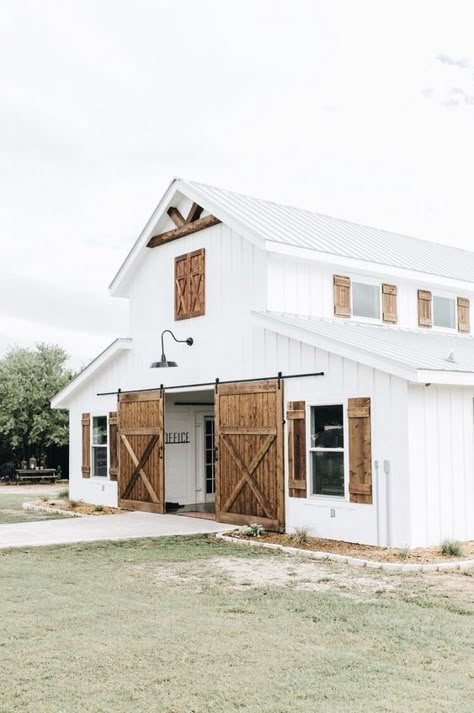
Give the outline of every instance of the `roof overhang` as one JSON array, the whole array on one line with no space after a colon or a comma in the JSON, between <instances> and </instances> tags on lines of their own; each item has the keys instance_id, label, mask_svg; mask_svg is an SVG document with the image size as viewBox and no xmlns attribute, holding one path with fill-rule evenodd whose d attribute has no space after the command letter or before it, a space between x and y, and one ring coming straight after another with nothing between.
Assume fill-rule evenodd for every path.
<instances>
[{"instance_id":1,"label":"roof overhang","mask_svg":"<svg viewBox=\"0 0 474 713\"><path fill-rule=\"evenodd\" d=\"M113 342L91 362L59 392L51 399L51 408L56 409L67 408L69 399L94 375L101 369L112 361L117 355L117 354L132 348L132 338L118 338Z\"/></svg>"},{"instance_id":2,"label":"roof overhang","mask_svg":"<svg viewBox=\"0 0 474 713\"><path fill-rule=\"evenodd\" d=\"M264 314L257 312L252 312L253 321L261 326L284 336L309 345L393 375L413 383L428 384L426 383L466 386L474 386L474 372L447 370L434 370L417 368L377 354L372 351L362 349L351 344L347 344L340 339L321 335L299 325L292 325L269 314Z\"/></svg>"}]
</instances>

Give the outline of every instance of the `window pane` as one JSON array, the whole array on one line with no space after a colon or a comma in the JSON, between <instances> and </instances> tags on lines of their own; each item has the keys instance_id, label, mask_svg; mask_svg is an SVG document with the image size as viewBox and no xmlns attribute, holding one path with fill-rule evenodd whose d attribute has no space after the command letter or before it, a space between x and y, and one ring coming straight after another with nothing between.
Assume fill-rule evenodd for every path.
<instances>
[{"instance_id":1,"label":"window pane","mask_svg":"<svg viewBox=\"0 0 474 713\"><path fill-rule=\"evenodd\" d=\"M107 416L93 416L93 430L92 441L93 445L107 445Z\"/></svg>"},{"instance_id":2,"label":"window pane","mask_svg":"<svg viewBox=\"0 0 474 713\"><path fill-rule=\"evenodd\" d=\"M326 448L344 448L343 419L343 409L342 405L331 405L325 406L311 407L311 447Z\"/></svg>"},{"instance_id":3,"label":"window pane","mask_svg":"<svg viewBox=\"0 0 474 713\"><path fill-rule=\"evenodd\" d=\"M313 494L317 494L333 496L344 496L344 452L312 452L312 466Z\"/></svg>"},{"instance_id":4,"label":"window pane","mask_svg":"<svg viewBox=\"0 0 474 713\"><path fill-rule=\"evenodd\" d=\"M435 326L450 328L456 328L455 315L455 300L450 298L435 296L433 298L433 322Z\"/></svg>"},{"instance_id":5,"label":"window pane","mask_svg":"<svg viewBox=\"0 0 474 713\"><path fill-rule=\"evenodd\" d=\"M380 318L380 304L379 287L380 286L353 282L352 287L353 315L362 317L375 318Z\"/></svg>"},{"instance_id":6,"label":"window pane","mask_svg":"<svg viewBox=\"0 0 474 713\"><path fill-rule=\"evenodd\" d=\"M107 477L107 447L93 447L92 451L93 455L93 475L97 477Z\"/></svg>"}]
</instances>

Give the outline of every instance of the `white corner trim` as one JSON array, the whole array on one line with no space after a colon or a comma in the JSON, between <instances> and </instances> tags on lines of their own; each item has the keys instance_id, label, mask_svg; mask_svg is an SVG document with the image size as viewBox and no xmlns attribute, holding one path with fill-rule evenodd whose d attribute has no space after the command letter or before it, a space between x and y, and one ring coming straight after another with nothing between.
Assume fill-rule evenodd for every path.
<instances>
[{"instance_id":1,"label":"white corner trim","mask_svg":"<svg viewBox=\"0 0 474 713\"><path fill-rule=\"evenodd\" d=\"M100 369L111 361L119 352L132 349L132 338L118 338L113 342L92 361L71 381L59 392L51 399L51 408L55 409L66 408L66 401L80 388Z\"/></svg>"},{"instance_id":2,"label":"white corner trim","mask_svg":"<svg viewBox=\"0 0 474 713\"><path fill-rule=\"evenodd\" d=\"M343 256L287 244L265 240L265 250L269 252L283 255L306 261L315 261L329 265L365 275L373 274L378 276L382 274L393 278L397 278L418 283L423 283L446 288L450 290L457 290L474 292L474 282L469 282L441 276L430 273L425 273L389 265Z\"/></svg>"},{"instance_id":3,"label":"white corner trim","mask_svg":"<svg viewBox=\"0 0 474 713\"><path fill-rule=\"evenodd\" d=\"M393 361L347 345L339 339L322 336L300 326L290 325L274 316L261 314L253 311L252 316L255 322L272 331L323 350L379 370L389 373L406 380L417 381L417 370Z\"/></svg>"}]
</instances>

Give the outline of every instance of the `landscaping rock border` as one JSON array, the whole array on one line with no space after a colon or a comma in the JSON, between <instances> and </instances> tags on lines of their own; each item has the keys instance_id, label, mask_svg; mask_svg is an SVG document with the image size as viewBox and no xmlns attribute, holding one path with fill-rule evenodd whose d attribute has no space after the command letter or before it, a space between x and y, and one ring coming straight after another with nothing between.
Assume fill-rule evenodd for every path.
<instances>
[{"instance_id":1,"label":"landscaping rock border","mask_svg":"<svg viewBox=\"0 0 474 713\"><path fill-rule=\"evenodd\" d=\"M221 533L217 533L216 538L232 544L238 544L268 549L282 552L289 555L306 557L318 560L327 560L344 563L354 566L380 570L393 571L413 572L455 570L462 570L474 567L474 559L434 563L407 564L390 562L384 562L352 557L329 552L306 550L274 543L262 542L244 539L240 539Z\"/></svg>"},{"instance_id":2,"label":"landscaping rock border","mask_svg":"<svg viewBox=\"0 0 474 713\"><path fill-rule=\"evenodd\" d=\"M25 510L50 513L56 514L60 514L66 517L86 517L87 515L70 511L65 510L58 508L49 507L36 504L29 502L24 502L22 506Z\"/></svg>"}]
</instances>

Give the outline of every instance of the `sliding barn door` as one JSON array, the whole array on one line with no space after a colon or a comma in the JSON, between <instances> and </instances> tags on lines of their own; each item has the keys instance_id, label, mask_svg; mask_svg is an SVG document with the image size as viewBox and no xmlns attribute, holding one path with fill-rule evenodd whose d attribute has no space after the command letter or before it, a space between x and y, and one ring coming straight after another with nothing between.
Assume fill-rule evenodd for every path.
<instances>
[{"instance_id":1,"label":"sliding barn door","mask_svg":"<svg viewBox=\"0 0 474 713\"><path fill-rule=\"evenodd\" d=\"M118 405L119 435L119 507L161 513L165 512L164 491L163 412L163 395L157 391L153 392L119 393Z\"/></svg>"},{"instance_id":2,"label":"sliding barn door","mask_svg":"<svg viewBox=\"0 0 474 713\"><path fill-rule=\"evenodd\" d=\"M218 521L235 524L259 523L268 529L278 529L284 526L284 485L282 424L283 404L283 383L275 380L222 384L217 387L215 421L217 451L216 474L216 517Z\"/></svg>"}]
</instances>

